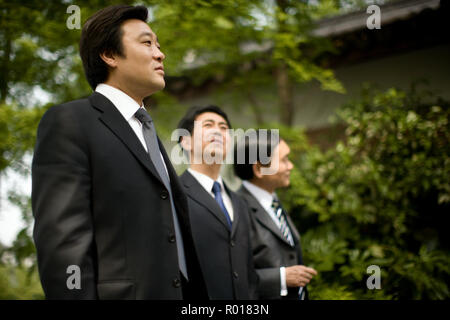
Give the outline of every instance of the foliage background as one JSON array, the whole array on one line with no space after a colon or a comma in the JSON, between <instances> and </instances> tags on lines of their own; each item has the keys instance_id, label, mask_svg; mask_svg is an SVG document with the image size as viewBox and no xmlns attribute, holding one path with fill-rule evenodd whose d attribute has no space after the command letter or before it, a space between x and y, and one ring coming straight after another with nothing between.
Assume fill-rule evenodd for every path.
<instances>
[{"instance_id":1,"label":"foliage background","mask_svg":"<svg viewBox=\"0 0 450 320\"><path fill-rule=\"evenodd\" d=\"M362 100L350 104L340 109L339 116L347 125L345 140L337 143L336 147L325 152L309 145L298 130L284 127L284 135L290 139L296 166L293 174L292 185L284 195L284 202L288 203L303 236L302 241L306 263L312 265L319 271L319 275L310 285L312 298L333 299L448 299L450 274L449 236L446 230L449 220L450 133L449 129L450 103L434 98L429 92L413 89L409 92L393 89L383 92L366 89ZM369 265L378 265L381 269L381 290L368 290L365 284L367 277L365 270Z\"/></svg>"},{"instance_id":2,"label":"foliage background","mask_svg":"<svg viewBox=\"0 0 450 320\"><path fill-rule=\"evenodd\" d=\"M279 194L301 232L305 261L320 272L310 285L311 299L449 299L449 237L447 232L450 195L449 103L415 85L407 93L394 88L381 92L373 88L365 88L360 99L341 108L336 120L346 126L345 137L332 148L324 151L309 143L303 130L293 126L292 85L317 81L324 90L346 92L333 72L316 63L321 53L335 50L326 40L311 38L308 32L314 19L365 7L366 1L339 0L311 1L232 1L172 0L168 1L143 1L151 10L151 26L157 33L167 58L164 65L171 77L184 77L196 84L211 78L224 79L222 89L248 92L250 100L253 87L266 83L276 83L278 96L278 116L270 123L265 123L257 116L262 112L257 104L252 105L256 126L278 128L292 147L292 160L295 164L290 188ZM0 1L0 177L9 169L26 176L30 174L29 159L32 153L37 125L42 114L51 105L88 95L91 90L85 80L78 52L79 30L68 30L66 25L68 1ZM31 237L32 217L29 194L9 189L8 200L20 209L25 226L11 246L0 245L0 299L44 299L37 272L35 250ZM150 98L160 135L167 138L187 106L175 96L163 90ZM367 267L373 264L381 266L382 290L367 290ZM75 2L81 9L82 22L96 10L119 1L80 1ZM268 51L245 51L235 44L250 42L264 47L268 42L273 48ZM40 95L47 97L44 102L35 98Z\"/></svg>"}]
</instances>

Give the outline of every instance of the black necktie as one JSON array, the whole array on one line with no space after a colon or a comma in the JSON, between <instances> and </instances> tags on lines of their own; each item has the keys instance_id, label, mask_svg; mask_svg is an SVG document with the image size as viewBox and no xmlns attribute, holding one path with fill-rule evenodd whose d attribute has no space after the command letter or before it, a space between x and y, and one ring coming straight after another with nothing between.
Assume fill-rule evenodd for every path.
<instances>
[{"instance_id":1,"label":"black necktie","mask_svg":"<svg viewBox=\"0 0 450 320\"><path fill-rule=\"evenodd\" d=\"M139 110L135 113L135 117L142 123L143 127L143 135L147 146L148 152L153 163L160 177L166 186L170 186L170 182L164 165L162 161L159 146L157 139L156 131L151 117L144 108L139 108Z\"/></svg>"},{"instance_id":2,"label":"black necktie","mask_svg":"<svg viewBox=\"0 0 450 320\"><path fill-rule=\"evenodd\" d=\"M215 181L213 184L213 186L212 190L214 194L216 202L218 203L223 212L225 216L230 230L231 230L232 226L232 222L228 212L224 204L223 199L221 193L221 187L219 183L220 182Z\"/></svg>"},{"instance_id":3,"label":"black necktie","mask_svg":"<svg viewBox=\"0 0 450 320\"><path fill-rule=\"evenodd\" d=\"M142 124L144 140L145 140L150 158L158 173L169 193L174 224L177 246L177 250L180 270L185 278L188 279L186 263L184 249L183 240L176 211L173 200L169 177L164 166L158 142L155 128L151 117L144 108L140 108L135 114L135 116Z\"/></svg>"}]
</instances>

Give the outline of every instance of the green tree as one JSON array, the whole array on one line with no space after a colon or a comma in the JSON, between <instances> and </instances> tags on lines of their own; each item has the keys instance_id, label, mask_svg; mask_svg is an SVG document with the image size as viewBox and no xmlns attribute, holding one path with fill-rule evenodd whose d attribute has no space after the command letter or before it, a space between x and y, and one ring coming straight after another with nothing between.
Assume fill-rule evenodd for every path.
<instances>
[{"instance_id":1,"label":"green tree","mask_svg":"<svg viewBox=\"0 0 450 320\"><path fill-rule=\"evenodd\" d=\"M220 82L222 90L242 94L250 103L256 122L260 124L265 121L262 117L261 108L254 96L254 87L276 83L280 121L288 126L292 124L294 114L293 83L304 83L314 80L319 81L324 89L343 92L343 88L331 70L321 67L317 61L321 53L332 49L326 40L313 38L310 34L314 19L330 11L334 2L327 1L326 5L316 2L282 0L276 1L238 0L220 0L211 1L196 0L192 1L153 1L152 11L154 19L151 25L158 35L167 58L165 64L171 76L184 77L193 83L198 85L209 79L215 79Z\"/></svg>"}]
</instances>

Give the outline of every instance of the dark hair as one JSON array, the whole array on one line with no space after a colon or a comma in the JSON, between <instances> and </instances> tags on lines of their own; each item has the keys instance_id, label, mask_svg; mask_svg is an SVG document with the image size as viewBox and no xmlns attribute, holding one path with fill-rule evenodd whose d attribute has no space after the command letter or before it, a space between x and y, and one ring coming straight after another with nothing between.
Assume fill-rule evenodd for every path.
<instances>
[{"instance_id":1,"label":"dark hair","mask_svg":"<svg viewBox=\"0 0 450 320\"><path fill-rule=\"evenodd\" d=\"M100 54L107 52L107 53L116 54L120 56L124 56L123 51L122 38L123 32L121 26L125 20L136 19L147 22L148 11L146 7L142 6L114 5L100 10L90 17L85 23L82 29L80 43L80 53L86 77L90 85L94 90L98 84L104 82L108 76L108 65L100 58Z\"/></svg>"},{"instance_id":2,"label":"dark hair","mask_svg":"<svg viewBox=\"0 0 450 320\"><path fill-rule=\"evenodd\" d=\"M189 108L184 116L180 121L177 127L179 129L184 129L188 131L192 135L194 127L194 122L197 116L204 113L208 112L212 112L217 114L224 118L228 125L229 129L231 129L231 124L226 114L223 110L218 107L214 105L210 105L206 106L196 106ZM181 143L182 136L180 136L178 142Z\"/></svg>"},{"instance_id":3,"label":"dark hair","mask_svg":"<svg viewBox=\"0 0 450 320\"><path fill-rule=\"evenodd\" d=\"M264 165L269 165L274 148L279 144L280 138L277 130L263 129L266 130L267 134L262 134L261 130L257 130L255 135L245 135L241 140L236 143L234 151L234 163L233 165L235 174L242 180L251 180L254 176L253 165L258 162ZM267 156L267 159L264 159L263 156ZM250 151L252 151L252 156L250 156Z\"/></svg>"}]
</instances>

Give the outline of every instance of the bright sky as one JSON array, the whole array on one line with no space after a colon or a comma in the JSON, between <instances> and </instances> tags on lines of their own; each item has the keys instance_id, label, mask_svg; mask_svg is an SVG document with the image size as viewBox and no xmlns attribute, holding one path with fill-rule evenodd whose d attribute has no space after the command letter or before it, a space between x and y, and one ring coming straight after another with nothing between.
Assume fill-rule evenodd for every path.
<instances>
[{"instance_id":1,"label":"bright sky","mask_svg":"<svg viewBox=\"0 0 450 320\"><path fill-rule=\"evenodd\" d=\"M0 241L3 245L10 246L16 237L17 234L25 225L22 220L21 213L18 207L12 204L8 200L8 191L15 190L23 194L31 195L31 177L29 176L25 178L11 170L6 170L6 173L2 174L0 184L1 184L0 195Z\"/></svg>"}]
</instances>

